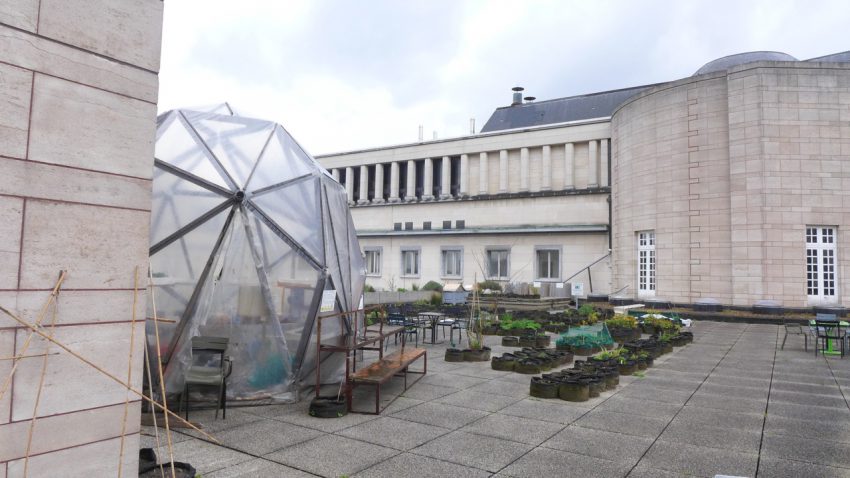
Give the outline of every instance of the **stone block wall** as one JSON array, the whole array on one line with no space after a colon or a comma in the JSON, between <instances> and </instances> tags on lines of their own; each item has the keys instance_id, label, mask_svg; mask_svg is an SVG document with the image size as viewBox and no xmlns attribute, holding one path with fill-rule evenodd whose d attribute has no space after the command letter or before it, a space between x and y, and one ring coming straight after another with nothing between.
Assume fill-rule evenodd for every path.
<instances>
[{"instance_id":1,"label":"stone block wall","mask_svg":"<svg viewBox=\"0 0 850 478\"><path fill-rule=\"evenodd\" d=\"M123 380L131 367L133 387L141 387L148 233L163 2L156 0L14 0L0 4L0 304L33 323L62 270L69 271L56 307L56 339ZM133 475L137 468L140 403L137 397L127 393L122 387L66 353L35 338L25 353L34 356L49 351L40 398L38 392L42 374L42 357L22 358L10 387L0 400L0 477L27 476L116 476L125 412L123 474ZM4 315L0 319L0 358L20 354L30 332ZM133 302L133 274L138 266L140 277L133 358L129 356ZM13 361L0 361L0 385L8 377ZM34 413L36 417L29 446L27 442Z\"/></svg>"}]
</instances>

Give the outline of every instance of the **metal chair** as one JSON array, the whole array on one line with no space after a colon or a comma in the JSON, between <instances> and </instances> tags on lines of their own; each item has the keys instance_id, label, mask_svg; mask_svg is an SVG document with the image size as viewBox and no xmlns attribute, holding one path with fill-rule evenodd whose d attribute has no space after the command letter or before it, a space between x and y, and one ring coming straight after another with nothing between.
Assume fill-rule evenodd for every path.
<instances>
[{"instance_id":1,"label":"metal chair","mask_svg":"<svg viewBox=\"0 0 850 478\"><path fill-rule=\"evenodd\" d=\"M190 386L218 387L218 397L215 418L217 419L219 409L222 409L222 417L226 420L226 381L232 371L232 363L230 357L224 356L230 339L221 337L192 337L192 363L186 373L184 390L180 398L178 413L185 403L186 407L185 418L189 420L189 412L188 399Z\"/></svg>"},{"instance_id":2,"label":"metal chair","mask_svg":"<svg viewBox=\"0 0 850 478\"><path fill-rule=\"evenodd\" d=\"M804 329L804 325L797 323L787 323L783 322L785 330L785 334L782 341L781 350L784 349L784 346L787 339L788 335L802 335L804 338L804 343L805 351L807 351L807 347L808 337L810 333L809 329Z\"/></svg>"},{"instance_id":3,"label":"metal chair","mask_svg":"<svg viewBox=\"0 0 850 478\"><path fill-rule=\"evenodd\" d=\"M824 352L830 349L830 346L836 343L840 343L840 354L843 359L845 352L846 328L841 323L834 314L818 314L815 323L816 342L815 345L815 355L817 356L818 349Z\"/></svg>"}]
</instances>

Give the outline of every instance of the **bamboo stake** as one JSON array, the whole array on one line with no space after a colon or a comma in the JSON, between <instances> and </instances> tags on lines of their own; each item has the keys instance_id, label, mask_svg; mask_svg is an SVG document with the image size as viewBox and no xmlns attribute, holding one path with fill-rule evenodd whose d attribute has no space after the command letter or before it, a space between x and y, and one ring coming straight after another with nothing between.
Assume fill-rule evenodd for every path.
<instances>
[{"instance_id":1,"label":"bamboo stake","mask_svg":"<svg viewBox=\"0 0 850 478\"><path fill-rule=\"evenodd\" d=\"M161 355L160 336L159 332L155 298L153 291L152 269L149 263L148 272L149 283L151 284L151 300L154 319L154 324L157 365L159 382L163 408L167 410L166 388L162 366ZM170 462L172 478L175 478L176 474L174 464L173 447L171 434L169 424L168 414L164 414L164 419Z\"/></svg>"},{"instance_id":2,"label":"bamboo stake","mask_svg":"<svg viewBox=\"0 0 850 478\"><path fill-rule=\"evenodd\" d=\"M156 441L156 450L158 455L161 451L161 443L159 435L159 428L157 422L156 415L156 411L151 412L153 421L155 441ZM146 345L143 349L143 356L146 364L145 368L147 379L149 384L153 384L150 369L150 361L148 352L147 347L147 339L146 341ZM164 478L164 473L162 463L159 463L160 472L160 476Z\"/></svg>"},{"instance_id":3,"label":"bamboo stake","mask_svg":"<svg viewBox=\"0 0 850 478\"><path fill-rule=\"evenodd\" d=\"M38 413L37 411L40 403L46 371L48 363L48 355L51 343L47 342L45 346L45 350L36 397L33 408L33 412L28 431L27 444L24 460L24 467L23 476L26 478L28 471L28 465L31 449L33 435ZM58 300L53 303L53 310L49 333L50 337L53 337L55 330L55 326L57 314Z\"/></svg>"},{"instance_id":4,"label":"bamboo stake","mask_svg":"<svg viewBox=\"0 0 850 478\"><path fill-rule=\"evenodd\" d=\"M60 274L60 276L47 301L42 308L38 317L35 323L35 327L39 327L49 306L53 301L58 293L59 289L65 278L67 272L63 270ZM18 365L21 361L14 361L13 366L8 375L0 390L0 399L1 401L9 387ZM30 333L25 340L21 349L20 354L25 354L29 346L34 334Z\"/></svg>"},{"instance_id":5,"label":"bamboo stake","mask_svg":"<svg viewBox=\"0 0 850 478\"><path fill-rule=\"evenodd\" d=\"M42 357L46 355L59 355L59 352L53 352L55 353L43 354L21 355L17 355L5 357L0 357L0 361L19 360L25 358L33 358Z\"/></svg>"},{"instance_id":6,"label":"bamboo stake","mask_svg":"<svg viewBox=\"0 0 850 478\"><path fill-rule=\"evenodd\" d=\"M215 444L221 444L220 441L164 407L151 397L136 389L79 354L75 352L59 341L48 336L41 331L35 326L25 321L14 314L4 307L0 305L0 312L2 312L15 321L34 332L36 334L53 343L66 352L112 380L125 387L129 391L186 425L190 428L196 430Z\"/></svg>"},{"instance_id":7,"label":"bamboo stake","mask_svg":"<svg viewBox=\"0 0 850 478\"><path fill-rule=\"evenodd\" d=\"M128 385L132 383L132 376L135 336L136 320L136 313L138 297L138 265L134 270L133 305L131 320L131 328L130 347L128 364L127 381ZM124 438L126 430L126 425L129 406L129 392L125 396L125 404L122 422L121 436L119 454L118 477L121 478L123 465L124 442Z\"/></svg>"}]
</instances>

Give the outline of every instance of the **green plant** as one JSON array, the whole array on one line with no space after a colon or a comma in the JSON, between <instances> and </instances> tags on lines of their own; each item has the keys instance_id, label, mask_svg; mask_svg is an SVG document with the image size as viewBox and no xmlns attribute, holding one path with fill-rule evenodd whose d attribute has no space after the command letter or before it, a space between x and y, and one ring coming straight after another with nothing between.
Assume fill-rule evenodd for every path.
<instances>
[{"instance_id":1,"label":"green plant","mask_svg":"<svg viewBox=\"0 0 850 478\"><path fill-rule=\"evenodd\" d=\"M433 280L428 282L422 286L421 290L426 291L440 291L440 293L443 289L443 286L439 283Z\"/></svg>"},{"instance_id":2,"label":"green plant","mask_svg":"<svg viewBox=\"0 0 850 478\"><path fill-rule=\"evenodd\" d=\"M411 289L414 291L418 291L419 289L419 288L418 284L415 283L411 285Z\"/></svg>"},{"instance_id":3,"label":"green plant","mask_svg":"<svg viewBox=\"0 0 850 478\"><path fill-rule=\"evenodd\" d=\"M645 373L642 371L636 371L631 375L640 378L645 378Z\"/></svg>"},{"instance_id":4,"label":"green plant","mask_svg":"<svg viewBox=\"0 0 850 478\"><path fill-rule=\"evenodd\" d=\"M430 305L434 306L438 306L442 304L442 294L439 292L433 292L431 296L430 301Z\"/></svg>"},{"instance_id":5,"label":"green plant","mask_svg":"<svg viewBox=\"0 0 850 478\"><path fill-rule=\"evenodd\" d=\"M585 317L589 316L595 310L593 306L589 304L585 304L580 307L579 306L578 313L579 315Z\"/></svg>"},{"instance_id":6,"label":"green plant","mask_svg":"<svg viewBox=\"0 0 850 478\"><path fill-rule=\"evenodd\" d=\"M397 292L406 292L407 290L405 288L401 287L397 289Z\"/></svg>"},{"instance_id":7,"label":"green plant","mask_svg":"<svg viewBox=\"0 0 850 478\"><path fill-rule=\"evenodd\" d=\"M620 328L629 329L633 329L637 328L637 320L633 317L628 316L624 315L615 315L614 317L606 321L609 328L613 327Z\"/></svg>"},{"instance_id":8,"label":"green plant","mask_svg":"<svg viewBox=\"0 0 850 478\"><path fill-rule=\"evenodd\" d=\"M530 329L537 330L542 326L533 320L528 319L514 320L511 314L506 313L501 317L500 326L503 330L517 330Z\"/></svg>"},{"instance_id":9,"label":"green plant","mask_svg":"<svg viewBox=\"0 0 850 478\"><path fill-rule=\"evenodd\" d=\"M486 280L478 283L478 290L484 290L489 289L495 291L502 291L502 286L499 282L491 280Z\"/></svg>"}]
</instances>

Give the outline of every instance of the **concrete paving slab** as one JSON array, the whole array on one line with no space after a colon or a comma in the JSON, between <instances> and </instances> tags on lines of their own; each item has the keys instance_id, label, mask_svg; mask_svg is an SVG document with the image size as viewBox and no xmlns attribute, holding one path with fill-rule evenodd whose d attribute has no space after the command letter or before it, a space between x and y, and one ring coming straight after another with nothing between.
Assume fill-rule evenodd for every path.
<instances>
[{"instance_id":1,"label":"concrete paving slab","mask_svg":"<svg viewBox=\"0 0 850 478\"><path fill-rule=\"evenodd\" d=\"M821 385L791 382L776 379L772 382L771 389L772 391L795 392L805 394L812 394L834 396L843 397L840 388L838 384L830 385Z\"/></svg>"},{"instance_id":2,"label":"concrete paving slab","mask_svg":"<svg viewBox=\"0 0 850 478\"><path fill-rule=\"evenodd\" d=\"M762 456L759 463L758 478L797 478L801 477L812 478L850 478L850 469L824 466L806 462L802 462L782 459L769 456Z\"/></svg>"},{"instance_id":3,"label":"concrete paving slab","mask_svg":"<svg viewBox=\"0 0 850 478\"><path fill-rule=\"evenodd\" d=\"M518 375L508 371L499 371L491 369L488 361L486 368L478 367L461 367L450 370L449 373L456 375L468 376L478 378L484 378L488 379L503 378L512 375Z\"/></svg>"},{"instance_id":4,"label":"concrete paving slab","mask_svg":"<svg viewBox=\"0 0 850 478\"><path fill-rule=\"evenodd\" d=\"M408 450L449 432L449 429L390 417L383 417L339 431L339 435L403 451Z\"/></svg>"},{"instance_id":5,"label":"concrete paving slab","mask_svg":"<svg viewBox=\"0 0 850 478\"><path fill-rule=\"evenodd\" d=\"M668 471L706 477L712 477L718 474L737 476L754 476L756 471L758 455L698 446L657 440L639 464Z\"/></svg>"},{"instance_id":6,"label":"concrete paving slab","mask_svg":"<svg viewBox=\"0 0 850 478\"><path fill-rule=\"evenodd\" d=\"M433 385L421 382L414 385L402 394L401 396L424 401L428 401L455 393L460 389Z\"/></svg>"},{"instance_id":7,"label":"concrete paving slab","mask_svg":"<svg viewBox=\"0 0 850 478\"><path fill-rule=\"evenodd\" d=\"M576 426L614 432L643 437L654 438L658 436L669 421L669 419L664 419L613 412L594 410L575 422Z\"/></svg>"},{"instance_id":8,"label":"concrete paving slab","mask_svg":"<svg viewBox=\"0 0 850 478\"><path fill-rule=\"evenodd\" d=\"M389 406L383 411L383 415L389 415L409 408L420 404L425 403L424 401L401 396L395 398Z\"/></svg>"},{"instance_id":9,"label":"concrete paving slab","mask_svg":"<svg viewBox=\"0 0 850 478\"><path fill-rule=\"evenodd\" d=\"M679 414L675 417L674 422L680 422L694 426L705 426L754 431L763 429L764 414L734 412L703 408L695 406L686 405Z\"/></svg>"},{"instance_id":10,"label":"concrete paving slab","mask_svg":"<svg viewBox=\"0 0 850 478\"><path fill-rule=\"evenodd\" d=\"M457 429L483 417L488 415L489 412L467 408L459 407L443 403L433 402L422 402L424 403L406 409L391 415L393 417L414 422L437 426L448 429Z\"/></svg>"},{"instance_id":11,"label":"concrete paving slab","mask_svg":"<svg viewBox=\"0 0 850 478\"><path fill-rule=\"evenodd\" d=\"M846 421L819 420L809 419L796 419L783 417L769 414L766 420L764 434L793 436L817 440L822 439L850 444L850 422Z\"/></svg>"},{"instance_id":12,"label":"concrete paving slab","mask_svg":"<svg viewBox=\"0 0 850 478\"><path fill-rule=\"evenodd\" d=\"M696 446L729 449L735 451L758 454L761 438L761 429L737 429L726 427L716 427L703 424L698 427L694 427L692 422L674 419L663 432L659 439L670 442L691 444Z\"/></svg>"},{"instance_id":13,"label":"concrete paving slab","mask_svg":"<svg viewBox=\"0 0 850 478\"><path fill-rule=\"evenodd\" d=\"M688 402L688 405L711 409L724 410L734 412L763 414L767 406L767 399L750 399L735 397L730 397L697 391Z\"/></svg>"},{"instance_id":14,"label":"concrete paving slab","mask_svg":"<svg viewBox=\"0 0 850 478\"><path fill-rule=\"evenodd\" d=\"M763 388L757 388L734 386L719 385L710 383L704 383L698 390L708 393L711 393L719 395L752 399L766 399L768 394L768 389L766 386Z\"/></svg>"},{"instance_id":15,"label":"concrete paving slab","mask_svg":"<svg viewBox=\"0 0 850 478\"><path fill-rule=\"evenodd\" d=\"M777 416L807 420L838 421L845 422L850 421L850 411L846 408L823 407L814 405L809 406L805 405L777 402L771 402L767 411L768 416Z\"/></svg>"},{"instance_id":16,"label":"concrete paving slab","mask_svg":"<svg viewBox=\"0 0 850 478\"><path fill-rule=\"evenodd\" d=\"M813 439L789 436L765 434L762 447L762 456L805 462L828 466L850 468L850 457L847 444L827 441L823 439Z\"/></svg>"},{"instance_id":17,"label":"concrete paving slab","mask_svg":"<svg viewBox=\"0 0 850 478\"><path fill-rule=\"evenodd\" d=\"M473 390L482 392L508 396L512 397L521 398L529 396L530 377L525 382L510 381L499 378L482 383L482 384L471 387L470 390Z\"/></svg>"},{"instance_id":18,"label":"concrete paving slab","mask_svg":"<svg viewBox=\"0 0 850 478\"><path fill-rule=\"evenodd\" d=\"M199 425L204 432L214 435L218 432L246 424L260 421L261 417L241 409L237 410L228 410L226 419L222 418L221 412L219 412L218 419L214 419L214 410L202 410L189 412L190 421ZM203 436L191 429L178 429L192 436ZM186 417L182 413L181 417Z\"/></svg>"},{"instance_id":19,"label":"concrete paving slab","mask_svg":"<svg viewBox=\"0 0 850 478\"><path fill-rule=\"evenodd\" d=\"M264 459L260 458L252 460L207 474L202 475L206 478L245 478L268 477L307 478L315 477L315 475Z\"/></svg>"},{"instance_id":20,"label":"concrete paving slab","mask_svg":"<svg viewBox=\"0 0 850 478\"><path fill-rule=\"evenodd\" d=\"M489 380L480 378L448 373L439 373L429 374L422 378L420 383L453 388L460 389L466 389L487 382Z\"/></svg>"},{"instance_id":21,"label":"concrete paving slab","mask_svg":"<svg viewBox=\"0 0 850 478\"><path fill-rule=\"evenodd\" d=\"M571 402L568 402L557 399L540 399L531 397L519 401L499 411L500 414L528 418L556 423L564 425L571 423L588 412L588 409L580 407L572 406Z\"/></svg>"},{"instance_id":22,"label":"concrete paving slab","mask_svg":"<svg viewBox=\"0 0 850 478\"><path fill-rule=\"evenodd\" d=\"M653 468L640 464L638 466L634 467L628 475L628 478L687 478L695 475L690 475Z\"/></svg>"},{"instance_id":23,"label":"concrete paving slab","mask_svg":"<svg viewBox=\"0 0 850 478\"><path fill-rule=\"evenodd\" d=\"M498 471L532 450L534 446L487 436L471 434L457 431L438 438L412 450L412 453L492 472Z\"/></svg>"},{"instance_id":24,"label":"concrete paving slab","mask_svg":"<svg viewBox=\"0 0 850 478\"><path fill-rule=\"evenodd\" d=\"M204 475L235 465L254 459L252 456L199 440L186 440L173 445L173 451L174 461L189 463L200 473ZM163 454L158 454L159 461L168 461Z\"/></svg>"},{"instance_id":25,"label":"concrete paving slab","mask_svg":"<svg viewBox=\"0 0 850 478\"><path fill-rule=\"evenodd\" d=\"M271 420L264 420L258 423L251 423L219 432L216 436L224 445L254 455L263 455L288 446L315 438L323 434L321 431L292 424Z\"/></svg>"},{"instance_id":26,"label":"concrete paving slab","mask_svg":"<svg viewBox=\"0 0 850 478\"><path fill-rule=\"evenodd\" d=\"M140 448L157 448L157 441L154 427L150 426L142 426L140 430ZM192 437L178 432L172 431L171 434L171 439L172 443L178 443L178 442L192 439ZM157 430L160 442L163 447L167 446L167 439L164 428L160 428Z\"/></svg>"},{"instance_id":27,"label":"concrete paving slab","mask_svg":"<svg viewBox=\"0 0 850 478\"><path fill-rule=\"evenodd\" d=\"M600 430L585 428L577 426L569 426L548 440L542 443L541 447L550 448L632 465L636 463L653 443L653 439Z\"/></svg>"},{"instance_id":28,"label":"concrete paving slab","mask_svg":"<svg viewBox=\"0 0 850 478\"><path fill-rule=\"evenodd\" d=\"M473 390L464 390L438 398L436 401L440 403L444 403L461 407L491 412L495 412L502 409L511 404L520 400L514 397L490 394Z\"/></svg>"},{"instance_id":29,"label":"concrete paving slab","mask_svg":"<svg viewBox=\"0 0 850 478\"><path fill-rule=\"evenodd\" d=\"M463 432L509 440L536 446L548 439L563 428L562 424L543 421L527 418L498 414L491 414L460 429Z\"/></svg>"},{"instance_id":30,"label":"concrete paving slab","mask_svg":"<svg viewBox=\"0 0 850 478\"><path fill-rule=\"evenodd\" d=\"M364 469L398 454L396 450L356 440L334 435L325 435L267 455L264 458L321 476L336 477L343 475L352 475Z\"/></svg>"},{"instance_id":31,"label":"concrete paving slab","mask_svg":"<svg viewBox=\"0 0 850 478\"><path fill-rule=\"evenodd\" d=\"M377 417L373 415L356 414L350 413L342 417L336 418L321 418L313 417L302 411L298 410L285 414L281 414L274 418L274 420L292 424L321 431L328 433L336 432L352 426L376 419Z\"/></svg>"},{"instance_id":32,"label":"concrete paving slab","mask_svg":"<svg viewBox=\"0 0 850 478\"><path fill-rule=\"evenodd\" d=\"M792 383L817 385L829 387L835 385L836 381L832 376L811 375L803 373L793 373L776 371L773 376L773 381L775 382L779 381Z\"/></svg>"},{"instance_id":33,"label":"concrete paving slab","mask_svg":"<svg viewBox=\"0 0 850 478\"><path fill-rule=\"evenodd\" d=\"M847 409L847 403L842 395L823 395L811 393L805 393L776 390L771 390L770 399L771 403L777 402L798 404L808 406L813 405L827 407L842 408Z\"/></svg>"},{"instance_id":34,"label":"concrete paving slab","mask_svg":"<svg viewBox=\"0 0 850 478\"><path fill-rule=\"evenodd\" d=\"M626 397L657 401L682 405L693 395L689 392L670 390L664 390L656 389L650 386L642 386L642 382L635 382L618 393L619 396Z\"/></svg>"},{"instance_id":35,"label":"concrete paving slab","mask_svg":"<svg viewBox=\"0 0 850 478\"><path fill-rule=\"evenodd\" d=\"M562 451L543 448L537 448L502 470L500 475L513 477L558 478L585 478L590 476L611 477L624 477L630 471L630 465L620 463Z\"/></svg>"},{"instance_id":36,"label":"concrete paving slab","mask_svg":"<svg viewBox=\"0 0 850 478\"><path fill-rule=\"evenodd\" d=\"M396 478L404 476L415 476L419 478L441 478L453 476L459 477L482 478L489 477L490 473L486 471L456 464L424 456L408 453L402 453L356 474L354 477L361 478Z\"/></svg>"},{"instance_id":37,"label":"concrete paving slab","mask_svg":"<svg viewBox=\"0 0 850 478\"><path fill-rule=\"evenodd\" d=\"M656 400L647 400L618 395L614 395L596 408L597 410L617 412L658 418L670 420L681 409L681 405L655 401Z\"/></svg>"}]
</instances>

